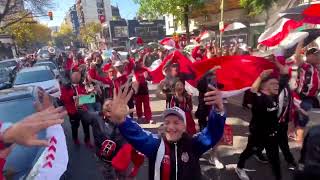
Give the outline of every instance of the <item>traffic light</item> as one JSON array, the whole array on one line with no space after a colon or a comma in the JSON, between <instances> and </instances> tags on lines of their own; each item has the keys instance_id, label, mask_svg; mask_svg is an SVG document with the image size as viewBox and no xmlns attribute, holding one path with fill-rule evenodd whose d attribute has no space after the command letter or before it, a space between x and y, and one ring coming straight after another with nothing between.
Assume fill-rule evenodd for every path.
<instances>
[{"instance_id":1,"label":"traffic light","mask_svg":"<svg viewBox=\"0 0 320 180\"><path fill-rule=\"evenodd\" d=\"M53 15L52 11L49 11L48 14L50 20L53 20Z\"/></svg>"}]
</instances>

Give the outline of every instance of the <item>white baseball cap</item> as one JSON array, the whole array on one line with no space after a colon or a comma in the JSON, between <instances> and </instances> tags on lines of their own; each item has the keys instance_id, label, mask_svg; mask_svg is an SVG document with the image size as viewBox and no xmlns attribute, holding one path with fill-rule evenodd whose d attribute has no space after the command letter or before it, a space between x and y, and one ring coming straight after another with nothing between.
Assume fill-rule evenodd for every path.
<instances>
[{"instance_id":1,"label":"white baseball cap","mask_svg":"<svg viewBox=\"0 0 320 180\"><path fill-rule=\"evenodd\" d=\"M171 115L175 115L179 117L184 123L185 125L186 123L186 116L184 111L178 107L171 107L173 108L169 108L165 110L162 114L162 118L164 119L168 116Z\"/></svg>"}]
</instances>

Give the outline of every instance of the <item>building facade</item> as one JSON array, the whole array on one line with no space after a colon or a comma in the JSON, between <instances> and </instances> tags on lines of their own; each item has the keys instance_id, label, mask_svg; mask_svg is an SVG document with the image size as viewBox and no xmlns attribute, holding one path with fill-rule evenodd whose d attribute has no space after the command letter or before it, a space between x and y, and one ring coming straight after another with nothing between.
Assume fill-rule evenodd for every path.
<instances>
[{"instance_id":1,"label":"building facade","mask_svg":"<svg viewBox=\"0 0 320 180\"><path fill-rule=\"evenodd\" d=\"M92 22L103 23L111 20L112 18L112 13L111 4L110 0L78 0L76 4L76 8L77 14L79 21L80 26L82 26L86 24L87 23Z\"/></svg>"},{"instance_id":2,"label":"building facade","mask_svg":"<svg viewBox=\"0 0 320 180\"><path fill-rule=\"evenodd\" d=\"M79 20L76 9L76 5L74 5L69 9L68 13L70 17L70 20L73 32L75 35L79 35L80 31L80 25Z\"/></svg>"},{"instance_id":3,"label":"building facade","mask_svg":"<svg viewBox=\"0 0 320 180\"><path fill-rule=\"evenodd\" d=\"M128 20L128 27L129 37L141 37L144 41L145 42L156 42L161 39L162 39L166 36L165 21L166 20L156 20L152 21L142 20L141 21L137 20Z\"/></svg>"}]
</instances>

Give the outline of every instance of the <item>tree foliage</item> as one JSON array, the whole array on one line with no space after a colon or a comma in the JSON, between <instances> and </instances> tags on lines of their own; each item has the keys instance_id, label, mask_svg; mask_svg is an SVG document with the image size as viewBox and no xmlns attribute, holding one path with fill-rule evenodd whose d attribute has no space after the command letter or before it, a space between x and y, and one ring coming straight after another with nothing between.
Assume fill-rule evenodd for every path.
<instances>
[{"instance_id":1,"label":"tree foliage","mask_svg":"<svg viewBox=\"0 0 320 180\"><path fill-rule=\"evenodd\" d=\"M100 23L92 22L91 22L80 28L80 37L83 43L88 44L92 43L96 43L97 41L96 37L98 36L96 35L102 31L102 27Z\"/></svg>"},{"instance_id":2,"label":"tree foliage","mask_svg":"<svg viewBox=\"0 0 320 180\"><path fill-rule=\"evenodd\" d=\"M240 0L240 5L245 8L248 9L249 13L249 15L253 15L252 16L260 14L265 11L272 7L273 3L277 2L279 0Z\"/></svg>"},{"instance_id":3,"label":"tree foliage","mask_svg":"<svg viewBox=\"0 0 320 180\"><path fill-rule=\"evenodd\" d=\"M36 47L40 47L43 45L45 45L50 41L51 37L51 28L50 30L47 26L37 23L31 23L27 21L22 21L14 24L8 27L4 30L2 32L6 33L12 36L19 47L26 48L28 49Z\"/></svg>"},{"instance_id":4,"label":"tree foliage","mask_svg":"<svg viewBox=\"0 0 320 180\"><path fill-rule=\"evenodd\" d=\"M77 41L77 37L75 35L72 31L72 29L70 25L66 24L62 24L60 28L59 32L53 34L53 38L54 44L58 47L70 46L72 42L73 42Z\"/></svg>"},{"instance_id":5,"label":"tree foliage","mask_svg":"<svg viewBox=\"0 0 320 180\"><path fill-rule=\"evenodd\" d=\"M140 5L139 11L138 12L138 16L144 17L148 19L155 19L159 17L160 16L172 14L174 17L179 23L183 22L184 26L185 26L186 30L187 37L189 37L189 20L190 10L200 8L204 5L203 4L204 0L134 0L134 2Z\"/></svg>"},{"instance_id":6,"label":"tree foliage","mask_svg":"<svg viewBox=\"0 0 320 180\"><path fill-rule=\"evenodd\" d=\"M177 18L177 19L182 21L184 19L185 7L194 8L200 8L202 4L203 6L203 1L201 0L134 0L134 2L140 5L139 12L138 10L138 15L144 17L148 19L154 19L167 14L171 14Z\"/></svg>"},{"instance_id":7,"label":"tree foliage","mask_svg":"<svg viewBox=\"0 0 320 180\"><path fill-rule=\"evenodd\" d=\"M1 0L0 3L0 20L2 28L3 29L14 24L27 18L33 15L37 16L41 16L46 15L48 10L52 8L53 8L53 1L51 0ZM22 10L19 6L21 5L21 1L24 4L25 10ZM19 15L16 14L18 13Z\"/></svg>"}]
</instances>

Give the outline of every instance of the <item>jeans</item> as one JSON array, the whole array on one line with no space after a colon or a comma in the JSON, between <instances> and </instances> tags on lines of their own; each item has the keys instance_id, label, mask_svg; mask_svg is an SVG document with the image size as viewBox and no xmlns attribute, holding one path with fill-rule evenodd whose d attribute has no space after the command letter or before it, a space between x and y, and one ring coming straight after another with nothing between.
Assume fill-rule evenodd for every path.
<instances>
[{"instance_id":1,"label":"jeans","mask_svg":"<svg viewBox=\"0 0 320 180\"><path fill-rule=\"evenodd\" d=\"M93 112L100 112L102 108L101 109L102 106L100 102L95 102L97 103L87 104L88 110L88 111Z\"/></svg>"},{"instance_id":2,"label":"jeans","mask_svg":"<svg viewBox=\"0 0 320 180\"><path fill-rule=\"evenodd\" d=\"M315 108L319 107L319 103L316 97L306 97L302 98L302 103L301 101L300 107L305 111L309 111L313 108ZM298 120L297 122L300 127L306 127L306 126L309 121L309 117L306 115L300 112L298 112Z\"/></svg>"}]
</instances>

